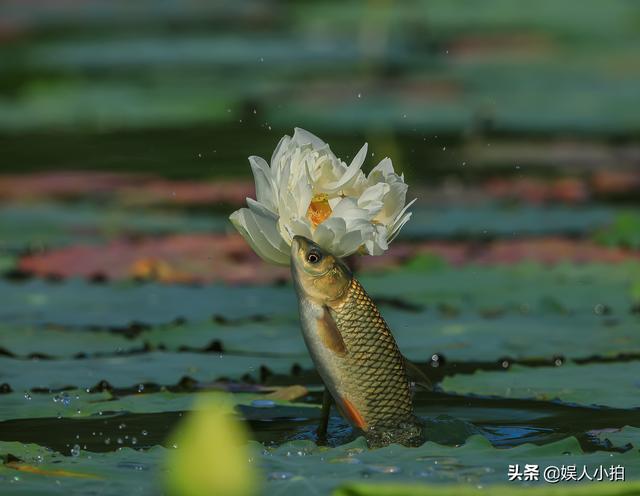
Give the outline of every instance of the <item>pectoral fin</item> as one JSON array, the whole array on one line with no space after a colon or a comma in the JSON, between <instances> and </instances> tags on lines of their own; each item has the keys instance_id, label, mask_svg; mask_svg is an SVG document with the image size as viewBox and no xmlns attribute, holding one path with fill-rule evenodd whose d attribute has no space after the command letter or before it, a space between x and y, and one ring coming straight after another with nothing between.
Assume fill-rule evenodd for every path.
<instances>
[{"instance_id":1,"label":"pectoral fin","mask_svg":"<svg viewBox=\"0 0 640 496\"><path fill-rule=\"evenodd\" d=\"M331 314L328 308L324 307L323 316L317 320L317 326L318 332L325 346L332 351L340 356L344 356L347 352L347 349L341 334L334 319Z\"/></svg>"},{"instance_id":2,"label":"pectoral fin","mask_svg":"<svg viewBox=\"0 0 640 496\"><path fill-rule=\"evenodd\" d=\"M433 387L431 382L424 372L417 366L405 357L403 357L404 359L405 366L409 379L417 385L428 391L432 391Z\"/></svg>"}]
</instances>

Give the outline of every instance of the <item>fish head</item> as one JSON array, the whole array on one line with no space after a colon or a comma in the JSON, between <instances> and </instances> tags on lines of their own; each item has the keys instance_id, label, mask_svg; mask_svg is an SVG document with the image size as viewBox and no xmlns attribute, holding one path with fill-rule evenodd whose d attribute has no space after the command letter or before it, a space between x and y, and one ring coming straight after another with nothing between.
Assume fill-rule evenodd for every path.
<instances>
[{"instance_id":1,"label":"fish head","mask_svg":"<svg viewBox=\"0 0 640 496\"><path fill-rule=\"evenodd\" d=\"M343 261L311 240L302 236L295 236L292 241L291 250L291 259L292 275L298 291L317 302L323 304L340 298L345 292L351 283L352 273Z\"/></svg>"}]
</instances>

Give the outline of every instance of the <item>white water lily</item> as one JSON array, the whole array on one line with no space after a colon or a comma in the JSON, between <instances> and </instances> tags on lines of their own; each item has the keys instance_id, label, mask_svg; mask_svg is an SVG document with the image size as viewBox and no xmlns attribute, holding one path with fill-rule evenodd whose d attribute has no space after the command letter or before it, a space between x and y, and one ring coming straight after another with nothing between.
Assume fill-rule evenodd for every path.
<instances>
[{"instance_id":1,"label":"white water lily","mask_svg":"<svg viewBox=\"0 0 640 496\"><path fill-rule=\"evenodd\" d=\"M284 135L273 153L270 167L264 159L254 156L249 158L256 185L256 200L247 197L248 207L235 211L230 217L231 222L261 258L273 263L287 266L290 262L290 244L295 235L305 236L341 258L359 251L378 256L384 252L411 215L408 209L415 200L405 206L407 187L403 175L396 174L390 159L385 158L366 176L361 170L367 151L367 143L362 147L348 166L334 155L327 144L314 135L297 127L292 138Z\"/></svg>"}]
</instances>

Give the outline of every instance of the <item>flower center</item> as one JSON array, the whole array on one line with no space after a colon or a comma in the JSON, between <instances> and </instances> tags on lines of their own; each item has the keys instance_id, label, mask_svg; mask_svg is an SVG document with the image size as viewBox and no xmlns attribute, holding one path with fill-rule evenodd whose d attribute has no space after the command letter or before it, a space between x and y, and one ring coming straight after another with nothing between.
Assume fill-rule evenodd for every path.
<instances>
[{"instance_id":1,"label":"flower center","mask_svg":"<svg viewBox=\"0 0 640 496\"><path fill-rule=\"evenodd\" d=\"M316 227L331 215L332 211L329 201L328 195L324 193L314 194L307 211L307 217L311 222L315 228Z\"/></svg>"}]
</instances>

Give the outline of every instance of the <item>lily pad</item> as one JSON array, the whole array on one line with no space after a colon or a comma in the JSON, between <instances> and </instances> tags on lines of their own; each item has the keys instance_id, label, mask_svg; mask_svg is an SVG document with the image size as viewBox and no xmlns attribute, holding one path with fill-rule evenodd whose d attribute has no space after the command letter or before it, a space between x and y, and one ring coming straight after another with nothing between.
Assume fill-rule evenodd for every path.
<instances>
[{"instance_id":1,"label":"lily pad","mask_svg":"<svg viewBox=\"0 0 640 496\"><path fill-rule=\"evenodd\" d=\"M122 235L134 233L161 234L196 232L224 231L229 225L226 216L187 216L174 212L147 212L139 211L133 216L131 210L119 207L99 208L90 204L67 205L51 203L47 204L18 205L8 204L0 206L0 237L8 249L18 250L29 248L34 250L78 243L88 243L95 244Z\"/></svg>"},{"instance_id":2,"label":"lily pad","mask_svg":"<svg viewBox=\"0 0 640 496\"><path fill-rule=\"evenodd\" d=\"M533 398L546 401L557 400L565 402L586 405L597 405L620 408L640 408L640 362L634 361L626 363L609 363L582 365L567 364L560 367L542 367L534 368L516 365L505 371L493 372L478 371L470 375L461 374L451 377L446 377L441 384L442 389L447 392L461 394L492 395L510 398Z\"/></svg>"},{"instance_id":3,"label":"lily pad","mask_svg":"<svg viewBox=\"0 0 640 496\"><path fill-rule=\"evenodd\" d=\"M310 359L302 360L294 360L286 358L263 358L247 356L236 356L221 354L206 354L159 352L151 352L146 354L79 360L58 360L46 361L46 367L36 365L37 361L0 357L0 382L6 382L16 391L26 391L33 388L58 389L73 386L77 388L91 388L99 382L105 380L115 387L129 387L137 384L152 383L163 385L174 385L185 375L202 382L213 381L220 378L238 379L247 374L258 380L261 366L265 366L274 373L288 374L295 363L307 367L311 366Z\"/></svg>"},{"instance_id":4,"label":"lily pad","mask_svg":"<svg viewBox=\"0 0 640 496\"><path fill-rule=\"evenodd\" d=\"M156 493L162 489L159 485L163 459L166 457L167 448L155 447L144 451L127 448L108 453L89 453L81 450L80 446L72 448L74 456L66 456L32 444L27 445L15 442L0 442L0 454L5 456L11 454L21 461L0 466L0 479L4 479L2 483L11 494L19 495L52 494L66 495L72 493L87 494L95 492L116 496L124 492L140 494ZM18 470L18 467L26 466L34 468Z\"/></svg>"},{"instance_id":5,"label":"lily pad","mask_svg":"<svg viewBox=\"0 0 640 496\"><path fill-rule=\"evenodd\" d=\"M590 433L601 440L610 443L613 447L624 450L633 450L638 453L640 453L640 428L626 425L621 429L608 429Z\"/></svg>"},{"instance_id":6,"label":"lily pad","mask_svg":"<svg viewBox=\"0 0 640 496\"><path fill-rule=\"evenodd\" d=\"M483 488L467 484L438 486L431 484L427 485L421 484L386 484L354 483L341 487L332 494L336 496L467 496L480 494ZM640 482L627 482L623 484L604 485L598 482L586 483L574 486L548 487L538 487L491 484L491 494L498 496L524 495L533 496L626 496L640 490Z\"/></svg>"},{"instance_id":7,"label":"lily pad","mask_svg":"<svg viewBox=\"0 0 640 496\"><path fill-rule=\"evenodd\" d=\"M135 322L153 325L170 323L179 318L197 321L202 321L216 315L232 320L247 318L259 315L284 313L295 316L295 298L291 288L255 287L231 287L223 285L213 285L201 287L142 284L101 285L73 279L60 284L35 280L19 284L14 284L0 279L0 294L4 303L0 309L0 321L6 324L34 325L53 324L70 327L125 327Z\"/></svg>"},{"instance_id":8,"label":"lily pad","mask_svg":"<svg viewBox=\"0 0 640 496\"><path fill-rule=\"evenodd\" d=\"M521 470L526 463L539 465L540 475L539 480L532 483L543 483L542 472L548 466L563 466L575 464L580 472L585 465L591 477L601 464L608 470L619 464L625 467L627 479L637 478L640 461L636 453L612 453L606 452L584 453L575 437L540 446L528 444L506 449L496 449L482 436L471 436L461 447L448 447L429 442L418 448L406 448L395 445L376 450L368 450L361 439L334 449L321 449L308 442L289 443L268 451L261 461L261 465L270 478L266 489L269 494L297 494L312 486L319 494L325 494L349 480L355 481L365 479L377 485L387 483L463 483L479 485L506 483L509 465L518 464Z\"/></svg>"},{"instance_id":9,"label":"lily pad","mask_svg":"<svg viewBox=\"0 0 640 496\"><path fill-rule=\"evenodd\" d=\"M295 495L313 488L316 494L326 494L347 483L353 484L366 479L377 484L436 483L464 483L478 485L505 483L509 465L537 464L540 470L538 483L542 483L542 471L549 466L559 467L574 464L580 472L584 466L591 478L601 464L608 474L612 466L624 466L627 480L636 478L640 467L640 460L635 453L584 452L575 438L569 438L542 446L528 444L506 449L495 449L485 438L476 435L469 438L461 447L448 447L429 442L418 448L406 448L396 445L376 450L368 450L362 438L337 448L321 448L308 441L289 442L277 448L265 449L263 445L253 441L249 443L258 465L264 472L264 491L269 494ZM67 494L72 490L84 492L100 490L101 494L120 494L125 486L138 488L145 493L158 491L156 483L167 448L156 447L143 452L124 447L110 453L90 453L79 449L73 452L76 456L63 456L35 445L1 442L0 454L9 454L41 470L40 474L21 472L6 466L0 468L0 477L5 477L17 494L31 494L44 490L52 479L60 480L61 494ZM602 486L609 484L605 475Z\"/></svg>"},{"instance_id":10,"label":"lily pad","mask_svg":"<svg viewBox=\"0 0 640 496\"><path fill-rule=\"evenodd\" d=\"M620 264L591 264L587 265L561 264L550 267L534 263L525 263L507 267L467 266L455 269L432 266L424 270L412 265L377 275L367 274L360 278L368 293L374 295L392 295L418 305L437 305L441 303L448 303L459 309L469 308L491 310L514 310L519 312L546 313L597 312L598 304L616 314L628 312L632 301L629 294L629 288L634 281L640 280L640 263L628 262Z\"/></svg>"}]
</instances>

